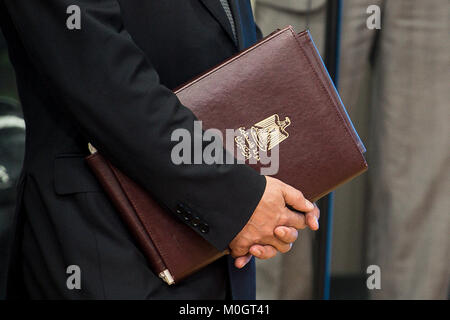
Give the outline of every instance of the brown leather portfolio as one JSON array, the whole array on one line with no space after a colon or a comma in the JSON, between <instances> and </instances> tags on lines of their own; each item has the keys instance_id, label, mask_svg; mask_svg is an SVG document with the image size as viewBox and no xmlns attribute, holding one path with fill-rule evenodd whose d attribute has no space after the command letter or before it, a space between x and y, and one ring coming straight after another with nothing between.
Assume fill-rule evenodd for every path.
<instances>
[{"instance_id":1,"label":"brown leather portfolio","mask_svg":"<svg viewBox=\"0 0 450 320\"><path fill-rule=\"evenodd\" d=\"M354 128L308 32L296 34L291 26L272 34L250 48L200 76L175 91L182 104L191 109L203 123L203 129L213 128L220 129L226 137L226 129L237 130L232 146L236 155L258 171L265 166L262 160L278 152L275 177L301 190L308 199L315 201L342 184L365 171L367 166L364 156L365 149ZM154 272L169 284L176 283L229 252L220 252L188 226L184 224L172 213L165 210L142 188L122 173L98 153L94 152L86 160L139 244Z\"/></svg>"}]
</instances>

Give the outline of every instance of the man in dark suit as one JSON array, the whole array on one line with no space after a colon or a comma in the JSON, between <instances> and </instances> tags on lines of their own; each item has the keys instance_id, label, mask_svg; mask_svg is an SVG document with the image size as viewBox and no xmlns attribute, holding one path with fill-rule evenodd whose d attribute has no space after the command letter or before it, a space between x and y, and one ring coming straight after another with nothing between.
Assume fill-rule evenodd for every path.
<instances>
[{"instance_id":1,"label":"man in dark suit","mask_svg":"<svg viewBox=\"0 0 450 320\"><path fill-rule=\"evenodd\" d=\"M139 1L135 0L50 0L46 1L0 0L0 23L8 43L12 62L16 71L27 129L26 154L20 183L17 213L17 230L8 264L2 272L2 287L10 297L22 287L14 280L21 279L27 295L32 298L64 298L191 299L214 298L253 299L255 293L253 256L270 259L277 251L286 252L297 237L297 229L306 227L317 228L318 210L296 190L275 179L263 177L245 165L174 165L170 157L173 144L169 136L177 127L193 131L194 115L184 107L170 90L254 43L258 38L249 1L192 0ZM218 249L229 247L235 260L224 258L212 264L175 286L170 287L162 283L150 270L143 256L84 162L89 140L113 163L145 188L176 216L177 206L186 205L202 222L196 227L184 221ZM80 267L81 286L75 289L67 286L67 271L70 266ZM69 7L80 9L79 27L69 28L67 22ZM308 214L300 215L286 209L286 203Z\"/></svg>"}]
</instances>

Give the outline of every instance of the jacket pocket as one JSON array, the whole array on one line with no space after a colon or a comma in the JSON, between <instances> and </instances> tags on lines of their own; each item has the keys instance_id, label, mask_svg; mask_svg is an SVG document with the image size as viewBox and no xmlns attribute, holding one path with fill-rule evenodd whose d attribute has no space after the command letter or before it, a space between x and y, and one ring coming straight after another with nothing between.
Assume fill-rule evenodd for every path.
<instances>
[{"instance_id":1,"label":"jacket pocket","mask_svg":"<svg viewBox=\"0 0 450 320\"><path fill-rule=\"evenodd\" d=\"M78 193L95 192L102 192L101 186L98 182L85 161L85 155L79 154L62 154L56 156L54 162L54 186L56 194L61 195L66 195Z\"/></svg>"}]
</instances>

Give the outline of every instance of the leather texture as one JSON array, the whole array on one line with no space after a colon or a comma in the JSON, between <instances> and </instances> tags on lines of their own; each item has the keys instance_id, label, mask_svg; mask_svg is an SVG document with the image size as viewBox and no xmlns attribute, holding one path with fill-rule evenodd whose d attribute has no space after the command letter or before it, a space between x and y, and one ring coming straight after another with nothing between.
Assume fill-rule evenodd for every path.
<instances>
[{"instance_id":1,"label":"leather texture","mask_svg":"<svg viewBox=\"0 0 450 320\"><path fill-rule=\"evenodd\" d=\"M197 78L175 91L182 104L190 108L198 118L203 121L203 127L220 129L225 137L225 129L249 128L260 121L278 113L281 120L288 116L292 122L286 129L290 136L279 144L279 171L276 175L277 178L301 190L307 198L314 201L327 194L341 184L362 173L368 168L363 154L365 149L354 128L308 31L296 35L292 27L287 27L268 36L256 45ZM261 165L250 165L259 171Z\"/></svg>"},{"instance_id":2,"label":"leather texture","mask_svg":"<svg viewBox=\"0 0 450 320\"><path fill-rule=\"evenodd\" d=\"M296 34L290 26L267 37L254 46L207 72L175 91L182 104L191 109L203 123L204 128L217 128L225 134L225 129L249 128L256 123L277 113L283 119L288 116L292 122L286 129L290 136L279 144L280 159L279 170L275 177L301 190L306 197L314 201L367 169L367 164L363 155L365 149L350 121L308 32ZM95 153L86 159L137 240L156 274L168 268L176 283L224 255L228 252L221 252L206 241L195 231L167 212L165 208L155 201L148 192L121 172L99 154ZM202 224L186 207L180 207L177 213L192 224ZM261 165L252 165L257 171Z\"/></svg>"},{"instance_id":3,"label":"leather texture","mask_svg":"<svg viewBox=\"0 0 450 320\"><path fill-rule=\"evenodd\" d=\"M167 269L170 271L175 281L179 281L203 267L225 255L227 251L221 252L200 236L195 231L188 227L167 211L159 204L141 187L116 168L97 152L86 159L90 167L98 178L104 189L119 212L145 254L152 269L157 275Z\"/></svg>"}]
</instances>

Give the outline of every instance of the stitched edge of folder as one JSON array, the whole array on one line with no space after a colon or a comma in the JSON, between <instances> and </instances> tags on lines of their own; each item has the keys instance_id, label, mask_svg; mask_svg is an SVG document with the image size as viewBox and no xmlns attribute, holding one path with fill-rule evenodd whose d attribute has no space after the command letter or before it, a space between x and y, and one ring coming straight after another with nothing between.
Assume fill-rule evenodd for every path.
<instances>
[{"instance_id":1,"label":"stitched edge of folder","mask_svg":"<svg viewBox=\"0 0 450 320\"><path fill-rule=\"evenodd\" d=\"M151 236L155 236L154 232L152 232L152 228L148 224L142 216L135 203L135 202L132 197L130 197L129 193L126 188L122 187L124 186L124 182L120 175L116 173L117 168L111 167L113 173L116 177L131 205L134 209L135 210L140 221L150 234ZM168 261L170 261L169 257L168 256L163 248L159 247L154 243L153 244L155 248L159 253L167 269L168 267L169 269Z\"/></svg>"},{"instance_id":2,"label":"stitched edge of folder","mask_svg":"<svg viewBox=\"0 0 450 320\"><path fill-rule=\"evenodd\" d=\"M204 74L198 78L194 80L185 86L184 86L179 89L174 91L175 94L179 94L186 89L201 81L206 77L217 72L226 66L245 56L249 53L263 46L270 40L284 34L285 32L290 31L295 34L292 26L289 26L272 35L268 37L259 43L249 48L243 52L232 58L221 65Z\"/></svg>"},{"instance_id":3,"label":"stitched edge of folder","mask_svg":"<svg viewBox=\"0 0 450 320\"><path fill-rule=\"evenodd\" d=\"M323 77L320 77L316 70L312 65L309 58L304 49L299 42L300 37L306 38L310 42L314 41L309 37L306 36L309 34L302 34L297 36L296 37L294 33L294 38L296 39L299 46L304 56L313 70L315 74L322 86L322 88L327 94L328 98L331 102L334 107L335 112L337 113L340 119L346 130L350 135L355 144L358 145L358 141L352 133L350 127L351 127L345 119L345 117L342 113L339 107L341 105L339 97L335 98L330 96L327 91L323 82L329 80L333 88L335 88L330 77L327 73L323 74ZM317 56L317 51L313 49L312 51L312 55L316 62L323 65L323 61ZM334 89L336 95L338 95L337 89ZM358 148L363 156L364 153Z\"/></svg>"},{"instance_id":4,"label":"stitched edge of folder","mask_svg":"<svg viewBox=\"0 0 450 320\"><path fill-rule=\"evenodd\" d=\"M327 91L323 82L316 70L313 66L304 49L300 43L299 40L300 37L307 37L308 33L300 34L296 36L295 32L290 27L289 31L290 30L300 49L303 55L307 61L314 73L316 81L318 81L322 89L325 93L329 102L330 102L333 107L333 109L340 119L341 125L345 130L346 133L354 143L351 145L357 150L360 155L360 163L367 167L367 163L364 157L353 136L350 132L346 122L341 113L337 109L337 104L331 99L330 95Z\"/></svg>"}]
</instances>

